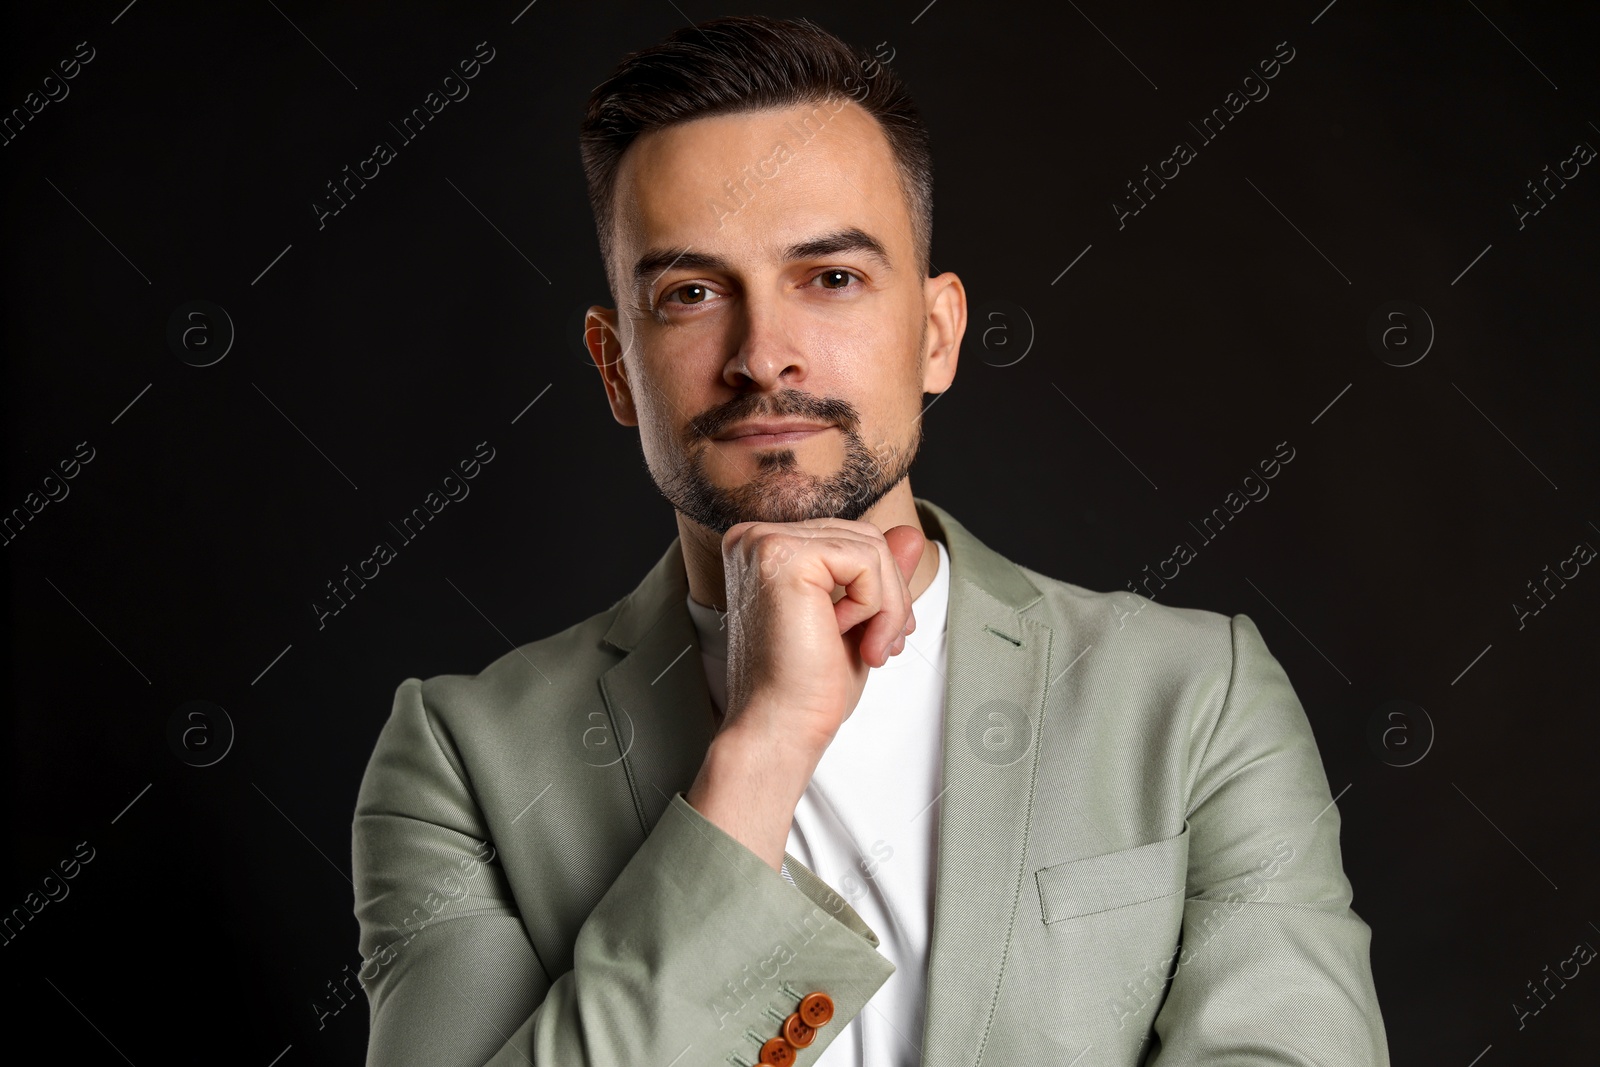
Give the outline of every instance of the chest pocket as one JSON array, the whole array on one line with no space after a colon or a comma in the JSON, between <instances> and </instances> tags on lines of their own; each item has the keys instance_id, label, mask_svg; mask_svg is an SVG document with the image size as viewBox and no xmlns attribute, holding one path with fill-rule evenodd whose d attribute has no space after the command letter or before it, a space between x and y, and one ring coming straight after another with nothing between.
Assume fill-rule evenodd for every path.
<instances>
[{"instance_id":1,"label":"chest pocket","mask_svg":"<svg viewBox=\"0 0 1600 1067\"><path fill-rule=\"evenodd\" d=\"M1189 831L1186 823L1183 831L1175 837L1123 850L1051 865L1035 871L1043 921L1047 924L1100 913L1170 896L1185 890Z\"/></svg>"}]
</instances>

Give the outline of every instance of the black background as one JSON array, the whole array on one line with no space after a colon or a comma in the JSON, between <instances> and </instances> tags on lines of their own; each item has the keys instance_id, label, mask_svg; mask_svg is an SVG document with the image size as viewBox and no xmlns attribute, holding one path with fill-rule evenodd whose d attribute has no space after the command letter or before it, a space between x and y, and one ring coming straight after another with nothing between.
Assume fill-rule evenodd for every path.
<instances>
[{"instance_id":1,"label":"black background","mask_svg":"<svg viewBox=\"0 0 1600 1067\"><path fill-rule=\"evenodd\" d=\"M587 93L626 52L728 9L694 3L202 4L7 4L3 99L7 114L85 40L95 58L0 151L4 188L6 514L87 440L95 458L6 545L10 620L7 912L86 840L95 858L4 947L9 1024L79 1063L360 1063L366 1004L318 1020L313 1004L358 956L349 875L350 816L363 767L401 678L465 671L607 607L636 583L676 530L640 459L636 431L616 426L577 336L582 309L608 299L578 165L576 130ZM1600 981L1588 966L1520 1030L1512 1004L1582 941L1599 946L1594 671L1600 579L1590 564L1518 628L1528 582L1600 538L1595 467L1597 160L1518 227L1524 184L1600 138L1593 7L1504 3L993 4L917 0L819 8L758 4L741 10L808 17L869 51L883 41L931 127L936 161L935 268L962 276L972 309L956 385L929 408L913 486L1010 559L1091 589L1119 589L1186 539L1200 550L1159 599L1254 618L1305 703L1343 819L1343 845L1396 1064L1591 1064ZM453 104L320 230L311 203L483 40L496 56ZM320 630L311 603L484 440L496 457L397 559ZM169 318L194 299L225 307L237 336L219 363L192 367L167 341ZM219 704L238 733L220 762L190 767L167 738L175 712L191 699ZM1270 490L1203 548L1190 529L1284 440L1296 450ZM1190 129L1284 40L1295 56L1212 144ZM1111 203L1184 139L1198 156L1120 230ZM1402 299L1418 306L1387 349L1368 343L1373 313ZM1392 699L1426 709L1387 720Z\"/></svg>"}]
</instances>

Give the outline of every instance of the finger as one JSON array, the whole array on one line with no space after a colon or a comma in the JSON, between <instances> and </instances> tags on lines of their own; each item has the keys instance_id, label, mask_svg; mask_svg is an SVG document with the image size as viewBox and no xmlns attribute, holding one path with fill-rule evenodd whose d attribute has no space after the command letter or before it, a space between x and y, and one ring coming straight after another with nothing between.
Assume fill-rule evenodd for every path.
<instances>
[{"instance_id":1,"label":"finger","mask_svg":"<svg viewBox=\"0 0 1600 1067\"><path fill-rule=\"evenodd\" d=\"M905 625L907 633L914 631L916 624L910 589L910 583L927 544L927 538L918 528L908 525L901 525L884 532L884 537L897 567L907 594L907 610L908 620Z\"/></svg>"},{"instance_id":2,"label":"finger","mask_svg":"<svg viewBox=\"0 0 1600 1067\"><path fill-rule=\"evenodd\" d=\"M884 643L882 662L904 650L903 637L916 628L910 584L927 539L918 528L910 525L899 525L884 532L876 542L883 559L885 578L888 585L881 614L874 621L877 627L877 637Z\"/></svg>"},{"instance_id":3,"label":"finger","mask_svg":"<svg viewBox=\"0 0 1600 1067\"><path fill-rule=\"evenodd\" d=\"M869 623L862 645L873 653L875 659L868 661L879 667L897 652L893 645L904 635L910 614L911 598L904 574L904 568L885 537L881 535L874 539L874 547L879 558L882 575L883 590L878 612ZM902 531L910 528L898 527ZM897 540L905 535L897 535Z\"/></svg>"},{"instance_id":4,"label":"finger","mask_svg":"<svg viewBox=\"0 0 1600 1067\"><path fill-rule=\"evenodd\" d=\"M919 562L927 540L924 534L912 525L898 525L884 532L883 537L886 542L903 579L909 583Z\"/></svg>"},{"instance_id":5,"label":"finger","mask_svg":"<svg viewBox=\"0 0 1600 1067\"><path fill-rule=\"evenodd\" d=\"M845 595L836 605L836 609L848 602L857 605L855 609L839 613L841 626L850 628L859 627L857 647L861 660L871 666L883 666L893 653L891 646L902 635L909 609L909 597L905 584L882 535L867 537L852 546L866 553L866 564L854 582L846 586Z\"/></svg>"},{"instance_id":6,"label":"finger","mask_svg":"<svg viewBox=\"0 0 1600 1067\"><path fill-rule=\"evenodd\" d=\"M870 656L882 656L883 648L894 636L882 637L883 602L889 591L883 581L883 553L879 546L863 541L844 541L830 547L830 551L821 556L836 584L845 586L845 594L833 603L841 633L864 624L861 634L861 652Z\"/></svg>"}]
</instances>

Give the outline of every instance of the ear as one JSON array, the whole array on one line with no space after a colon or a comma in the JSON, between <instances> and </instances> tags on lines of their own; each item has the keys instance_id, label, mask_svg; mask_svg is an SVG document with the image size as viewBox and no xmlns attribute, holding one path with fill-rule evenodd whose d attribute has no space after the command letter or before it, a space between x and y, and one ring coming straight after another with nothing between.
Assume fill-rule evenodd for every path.
<instances>
[{"instance_id":1,"label":"ear","mask_svg":"<svg viewBox=\"0 0 1600 1067\"><path fill-rule=\"evenodd\" d=\"M623 350L614 309L591 305L586 314L584 324L584 343L601 376L614 417L623 426L637 426L638 420L622 354Z\"/></svg>"},{"instance_id":2,"label":"ear","mask_svg":"<svg viewBox=\"0 0 1600 1067\"><path fill-rule=\"evenodd\" d=\"M928 319L923 384L923 393L941 393L948 389L954 378L967 319L967 302L963 284L955 273L946 272L925 281L925 301Z\"/></svg>"}]
</instances>

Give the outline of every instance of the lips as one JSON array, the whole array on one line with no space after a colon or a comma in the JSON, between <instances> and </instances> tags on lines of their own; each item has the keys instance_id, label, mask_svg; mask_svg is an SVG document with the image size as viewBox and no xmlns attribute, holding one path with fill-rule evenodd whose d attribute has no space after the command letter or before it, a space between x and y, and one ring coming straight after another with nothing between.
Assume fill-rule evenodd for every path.
<instances>
[{"instance_id":1,"label":"lips","mask_svg":"<svg viewBox=\"0 0 1600 1067\"><path fill-rule=\"evenodd\" d=\"M794 422L758 422L739 424L720 436L718 440L733 440L753 436L773 436L809 433L829 428L828 424L818 424Z\"/></svg>"}]
</instances>

